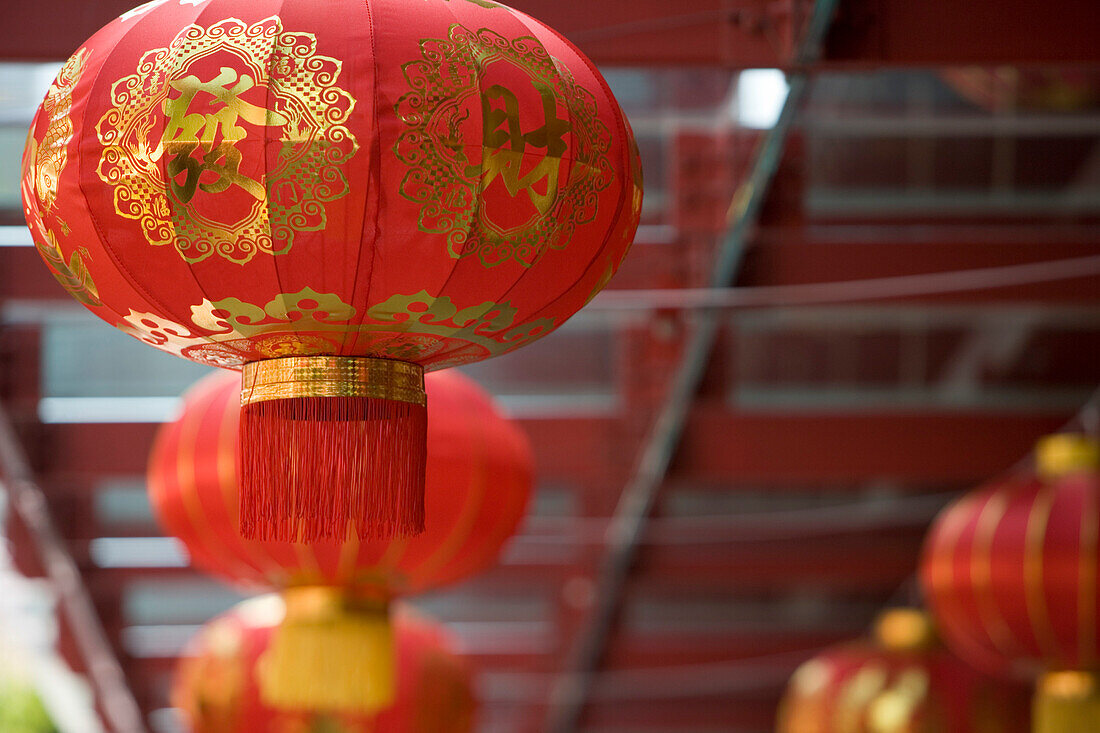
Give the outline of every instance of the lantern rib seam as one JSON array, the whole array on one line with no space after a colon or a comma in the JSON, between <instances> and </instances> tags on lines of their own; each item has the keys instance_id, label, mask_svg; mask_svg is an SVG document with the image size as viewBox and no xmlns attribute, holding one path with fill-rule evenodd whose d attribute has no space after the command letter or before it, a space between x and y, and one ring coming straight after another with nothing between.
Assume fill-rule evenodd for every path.
<instances>
[{"instance_id":1,"label":"lantern rib seam","mask_svg":"<svg viewBox=\"0 0 1100 733\"><path fill-rule=\"evenodd\" d=\"M429 297L437 299L445 297L445 292L448 285L452 280L462 260L461 258L453 258L454 262L451 269L440 285L436 294L428 293ZM406 331L399 331L400 324L395 324L393 335L388 339L378 341L372 345L372 351L380 351L402 339ZM451 23L448 28L462 24L449 4L444 7L451 17ZM435 360L440 360L445 358L451 353L464 347L459 346L452 350L433 355ZM374 107L375 121L377 121L378 95L377 90L378 78L376 73L375 78L375 97L376 103ZM377 53L374 47L375 35L373 31L373 16L371 23L372 52ZM478 89L481 89L481 68L475 65L475 70L478 75ZM476 202L480 202L482 181L479 177ZM491 302L479 316L483 315L496 306ZM466 230L467 242L473 225L472 219ZM372 248L372 273L374 260L377 256L377 248ZM364 0L370 14L371 0ZM378 135L375 141L381 151L381 143ZM381 166L381 159L379 155L378 160L379 169ZM368 297L366 302L370 303L368 285ZM376 242L377 240L377 226L376 228Z\"/></svg>"},{"instance_id":2,"label":"lantern rib seam","mask_svg":"<svg viewBox=\"0 0 1100 733\"><path fill-rule=\"evenodd\" d=\"M124 280L140 295L146 300L145 305L159 308L162 313L170 313L170 309L164 306L158 299L151 295L122 262L111 248L89 198L83 180L83 174L86 169L84 145L78 143L76 148L77 186L84 203L84 209L99 241L102 250L122 275ZM95 90L105 67L126 33L134 32L140 24L147 20L150 13L146 13L136 19L134 26L124 33L120 32L109 49L104 50L104 58L87 88L91 91ZM74 129L87 130L86 120L89 106L86 101L82 106L79 126L73 118ZM101 303L124 322L129 313L123 313L117 308L107 303L107 299L101 295ZM86 41L83 47L88 48Z\"/></svg>"},{"instance_id":3,"label":"lantern rib seam","mask_svg":"<svg viewBox=\"0 0 1100 733\"><path fill-rule=\"evenodd\" d=\"M183 326L190 333L212 344L218 343L212 336L196 332L191 324L190 313L182 316L167 306L150 292L116 254L105 235L100 220L91 204L83 179L86 159L83 145L78 144L76 159L78 169L77 186L83 199L85 211L99 240L101 248L130 287L145 299L143 306L155 310L157 316L168 318ZM155 13L147 12L138 17L132 27L118 35L111 47L104 51L105 57L87 88L92 92L96 89L107 65L124 36L137 32L139 27L148 22ZM80 126L76 127L74 117L74 129L87 129L86 123L89 105L85 103L81 111ZM101 297L104 306L125 322L130 313L124 314L115 307L107 305L105 299ZM196 8L196 13L189 25L196 24L202 11ZM202 287L195 279L198 290L206 297ZM111 94L109 83L106 93ZM139 335L134 337L144 341ZM189 265L186 270L192 272Z\"/></svg>"},{"instance_id":4,"label":"lantern rib seam","mask_svg":"<svg viewBox=\"0 0 1100 733\"><path fill-rule=\"evenodd\" d=\"M476 195L474 199L475 211L467 225L465 242L468 242L482 204L484 191L484 176L482 172L477 181ZM445 297L447 287L450 285L463 261L463 257L453 257L452 267L447 276L439 288L438 297ZM524 273L520 273L516 280L509 286L505 288L502 294L493 298L478 316L483 316L498 306L515 286ZM452 21L448 28L457 26L464 27L454 10L449 4L445 8L451 17ZM482 83L484 68L476 63L473 67L477 77L477 87L480 95L483 85ZM441 360L464 348L462 344L448 351L439 354L435 357ZM480 146L483 156L484 139ZM523 157L528 154L524 150ZM479 128L483 128L484 118L482 124Z\"/></svg>"},{"instance_id":5,"label":"lantern rib seam","mask_svg":"<svg viewBox=\"0 0 1100 733\"><path fill-rule=\"evenodd\" d=\"M599 85L615 117L617 130L622 146L622 160L626 163L619 170L629 175L631 166L629 141L631 137L625 121L625 115L602 75L588 57L558 31L542 23L519 11L512 11L518 20L534 35L534 31L528 20L558 39L588 68L593 78ZM544 306L533 312L525 322L533 322L544 312L551 309L562 300L573 293L574 289L583 281L593 266L608 248L623 214L624 205L633 186L633 179L621 181L619 200L610 224L603 238L603 242L572 284ZM546 335L563 325L563 322L541 335ZM575 157L571 164L575 164Z\"/></svg>"},{"instance_id":6,"label":"lantern rib seam","mask_svg":"<svg viewBox=\"0 0 1100 733\"><path fill-rule=\"evenodd\" d=\"M224 343L219 343L217 339L212 336L195 332L192 328L192 322L189 313L187 318L174 317L176 321L188 328L193 334L201 337L209 343L219 345L223 348L229 348L241 356L242 362L248 354L238 346L230 346ZM213 301L194 269L194 263L185 261L185 268L191 276L199 293L205 301ZM210 4L203 7L193 6L194 14L188 24L199 27L206 27L203 15L210 10ZM169 180L162 167L161 172L166 182ZM265 182L266 180L266 167L265 169ZM175 226L172 231L176 231Z\"/></svg>"},{"instance_id":7,"label":"lantern rib seam","mask_svg":"<svg viewBox=\"0 0 1100 733\"><path fill-rule=\"evenodd\" d=\"M563 297L573 291L573 289L592 265L591 260L574 282L559 295L551 299L549 303L534 311L530 315L527 319L520 322L514 326L519 326L536 320L543 311L551 307ZM533 40L541 46L543 51L547 52L547 58L553 59L549 49L543 43L535 29L531 25L527 23L528 18L525 14L513 9L509 9L512 18L524 28ZM544 249L536 261L531 263L530 267L525 267L513 283L505 289L504 293L500 295L499 302L505 303L509 294L516 289L524 278L542 262L542 258L549 253ZM569 175L572 175L574 167L576 163L576 156L575 154L570 158L569 165ZM573 113L566 104L565 108L569 115L569 120L570 128L573 128ZM557 74L560 80L561 75L558 71L557 65L554 65L554 74ZM546 26L539 23L539 30L547 30ZM481 183L478 181L478 194L481 194ZM596 251L598 257L598 253L603 251L603 246ZM526 150L523 156L527 156ZM569 180L568 176L565 180Z\"/></svg>"},{"instance_id":8,"label":"lantern rib seam","mask_svg":"<svg viewBox=\"0 0 1100 733\"><path fill-rule=\"evenodd\" d=\"M371 108L370 147L371 163L367 172L367 189L363 209L363 215L359 230L360 244L350 291L353 294L357 292L362 262L362 229L371 211L370 202L372 196L380 202L381 196L381 169L382 163L381 130L378 123L378 110L380 102L377 38L374 14L371 0L362 0L365 9L371 54L372 83L371 88ZM357 326L362 326L367 317L370 306L376 268L382 222L381 207L380 203L373 209L376 213L372 234L372 240L370 250L370 271L367 276L365 297L363 302L367 305L358 314ZM345 346L352 329L346 329L341 339L340 354L345 353Z\"/></svg>"}]
</instances>

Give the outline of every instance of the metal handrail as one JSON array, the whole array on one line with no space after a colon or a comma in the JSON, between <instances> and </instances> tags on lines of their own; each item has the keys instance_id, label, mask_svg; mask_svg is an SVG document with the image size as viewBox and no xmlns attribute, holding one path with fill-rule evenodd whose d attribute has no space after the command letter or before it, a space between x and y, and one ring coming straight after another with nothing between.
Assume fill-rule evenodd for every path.
<instances>
[{"instance_id":1,"label":"metal handrail","mask_svg":"<svg viewBox=\"0 0 1100 733\"><path fill-rule=\"evenodd\" d=\"M657 418L647 436L635 472L624 489L608 531L607 548L599 570L596 599L579 630L565 668L551 691L546 730L550 733L571 733L577 730L618 610L619 602L650 513L684 429L687 416L722 324L720 314L706 309L698 313L695 326ZM820 57L821 46L838 5L838 0L816 0L803 38L794 59L798 71L788 76L789 92L776 125L763 137L749 176L735 198L729 212L730 227L721 244L713 266L709 287L726 288L732 283L742 263L750 234L754 229L779 162L797 110L806 95L809 84L808 68Z\"/></svg>"}]
</instances>

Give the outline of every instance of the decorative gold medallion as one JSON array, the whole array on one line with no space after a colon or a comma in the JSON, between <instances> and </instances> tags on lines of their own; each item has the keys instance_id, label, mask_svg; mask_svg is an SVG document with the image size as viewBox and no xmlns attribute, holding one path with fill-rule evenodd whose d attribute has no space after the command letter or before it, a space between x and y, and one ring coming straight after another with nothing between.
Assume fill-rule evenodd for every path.
<instances>
[{"instance_id":1,"label":"decorative gold medallion","mask_svg":"<svg viewBox=\"0 0 1100 733\"><path fill-rule=\"evenodd\" d=\"M566 67L553 58L536 38L527 36L510 40L487 28L474 32L456 23L446 39L421 40L422 58L402 67L412 90L400 98L394 109L407 127L394 146L395 155L409 167L400 187L401 196L420 206L419 230L446 236L450 256L457 258L476 255L486 267L512 260L528 268L550 249L565 249L578 225L589 222L596 216L598 193L613 182L615 174L608 157L611 133L599 118L595 96L577 83Z\"/></svg>"},{"instance_id":2,"label":"decorative gold medallion","mask_svg":"<svg viewBox=\"0 0 1100 733\"><path fill-rule=\"evenodd\" d=\"M214 254L242 265L261 252L276 255L290 251L297 232L322 230L327 222L324 204L348 194L349 186L341 166L358 151L358 143L346 125L356 101L337 85L343 63L318 53L314 34L284 31L279 17L273 16L250 25L231 17L207 28L191 25L179 33L168 47L146 52L134 73L113 83L110 110L101 117L96 130L104 147L97 171L101 179L114 188L115 211L121 216L139 221L146 240L154 246L173 245L187 262L199 262Z\"/></svg>"}]
</instances>

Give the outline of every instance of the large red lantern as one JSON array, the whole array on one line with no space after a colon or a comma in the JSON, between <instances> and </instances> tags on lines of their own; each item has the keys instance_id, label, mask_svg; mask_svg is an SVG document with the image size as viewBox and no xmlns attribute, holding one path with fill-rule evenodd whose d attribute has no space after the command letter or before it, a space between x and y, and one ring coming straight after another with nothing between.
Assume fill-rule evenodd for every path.
<instances>
[{"instance_id":1,"label":"large red lantern","mask_svg":"<svg viewBox=\"0 0 1100 733\"><path fill-rule=\"evenodd\" d=\"M780 706L777 733L1024 733L1028 730L1027 693L1014 686L982 676L946 650L939 641L927 615L915 609L894 609L883 614L878 621L873 639L834 646L800 666L792 678Z\"/></svg>"},{"instance_id":2,"label":"large red lantern","mask_svg":"<svg viewBox=\"0 0 1100 733\"><path fill-rule=\"evenodd\" d=\"M355 668L357 656L383 659L391 643L386 606L393 597L419 592L468 577L494 562L506 540L513 534L527 506L533 479L531 448L523 432L497 410L490 396L457 370L429 374L425 381L434 408L429 416L426 500L429 511L425 533L414 538L361 540L351 533L344 540L297 543L243 539L237 531L237 424L240 418L240 379L233 373L214 373L186 393L181 417L159 429L150 460L148 480L151 501L163 529L182 540L196 565L224 579L251 589L287 589L288 618L274 643L274 655L282 658L265 689L271 702L290 705L298 701L333 708L371 709L388 701L393 689L384 664L379 664L367 690L357 686L361 679L350 674L341 677L346 687L309 672L311 660L328 669ZM313 653L328 648L328 656Z\"/></svg>"},{"instance_id":3,"label":"large red lantern","mask_svg":"<svg viewBox=\"0 0 1100 733\"><path fill-rule=\"evenodd\" d=\"M265 703L260 692L260 679L276 626L284 613L281 598L271 595L246 601L203 627L180 662L172 698L175 706L181 709L192 733L469 733L474 727L476 704L467 667L455 653L455 643L440 625L403 609L396 614L395 634L398 677L396 697L390 707L369 715L275 708Z\"/></svg>"},{"instance_id":4,"label":"large red lantern","mask_svg":"<svg viewBox=\"0 0 1100 733\"><path fill-rule=\"evenodd\" d=\"M23 203L36 246L58 279L74 297L111 324L171 354L243 371L241 530L248 537L279 540L343 538L350 525L361 538L414 534L423 529L424 372L509 352L556 329L607 283L631 244L641 210L641 171L630 129L605 82L589 61L554 31L523 14L486 0L156 0L121 16L90 39L66 62L33 123L23 162Z\"/></svg>"},{"instance_id":5,"label":"large red lantern","mask_svg":"<svg viewBox=\"0 0 1100 733\"><path fill-rule=\"evenodd\" d=\"M1057 435L1040 442L1037 452L1038 476L1018 475L997 481L970 493L946 508L935 522L926 543L921 575L926 595L947 640L960 655L981 667L1032 676L1041 674L1035 708L1036 730L1052 733L1100 730L1100 686L1096 672L1100 669L1100 585L1097 535L1100 530L1100 481L1097 443L1083 436Z\"/></svg>"}]
</instances>

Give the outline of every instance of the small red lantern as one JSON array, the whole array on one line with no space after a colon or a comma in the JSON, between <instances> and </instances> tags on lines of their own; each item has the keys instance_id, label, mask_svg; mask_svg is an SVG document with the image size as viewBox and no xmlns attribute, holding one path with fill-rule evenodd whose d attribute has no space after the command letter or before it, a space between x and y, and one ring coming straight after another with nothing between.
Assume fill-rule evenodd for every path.
<instances>
[{"instance_id":1,"label":"small red lantern","mask_svg":"<svg viewBox=\"0 0 1100 733\"><path fill-rule=\"evenodd\" d=\"M800 666L792 678L780 707L777 733L1025 733L1028 729L1027 692L981 675L948 652L938 641L929 616L915 609L894 609L883 614L877 622L874 639L835 646Z\"/></svg>"},{"instance_id":2,"label":"small red lantern","mask_svg":"<svg viewBox=\"0 0 1100 733\"><path fill-rule=\"evenodd\" d=\"M362 540L350 533L343 541L296 543L243 539L237 531L237 423L240 418L240 379L232 373L214 373L186 393L181 418L160 428L150 460L148 479L151 502L164 530L182 540L196 565L227 580L254 589L285 589L288 614L273 644L273 660L264 691L268 701L282 706L305 705L330 709L371 710L387 703L392 695L392 676L381 663L363 688L364 677L351 674L361 657L384 659L391 644L387 606L394 597L422 591L468 577L491 564L520 521L530 496L533 474L531 448L521 429L500 414L490 397L467 377L453 371L428 374L425 382L434 407L429 416L426 503L431 510L425 533L415 538ZM314 661L323 667L315 672L309 666Z\"/></svg>"},{"instance_id":3,"label":"small red lantern","mask_svg":"<svg viewBox=\"0 0 1100 733\"><path fill-rule=\"evenodd\" d=\"M32 125L23 162L23 202L34 242L63 287L101 318L161 350L209 364L243 370L241 530L247 537L282 540L343 539L350 525L360 538L414 535L422 530L425 411L423 372L504 354L555 330L609 281L632 242L641 207L641 169L631 131L606 83L592 64L552 29L491 0L284 0L155 0L121 16L87 41L64 66Z\"/></svg>"},{"instance_id":4,"label":"small red lantern","mask_svg":"<svg viewBox=\"0 0 1100 733\"><path fill-rule=\"evenodd\" d=\"M936 520L926 542L921 577L927 598L947 641L962 657L981 667L1032 676L1044 673L1036 699L1036 730L1053 733L1100 730L1100 689L1096 673L1100 666L1100 591L1097 538L1100 526L1100 475L1097 470L1100 451L1093 439L1074 435L1055 435L1041 441L1037 449L1038 476L1014 476L977 489L946 508Z\"/></svg>"},{"instance_id":5,"label":"small red lantern","mask_svg":"<svg viewBox=\"0 0 1100 733\"><path fill-rule=\"evenodd\" d=\"M455 643L443 627L404 608L396 612L395 636L398 677L396 696L391 706L372 715L277 709L265 704L260 691L265 659L284 611L280 597L272 595L246 601L206 625L191 643L186 656L181 659L172 698L174 706L182 710L192 733L431 733L469 733L474 727L476 704L467 667L455 653ZM372 668L368 659L361 665L360 673Z\"/></svg>"}]
</instances>

